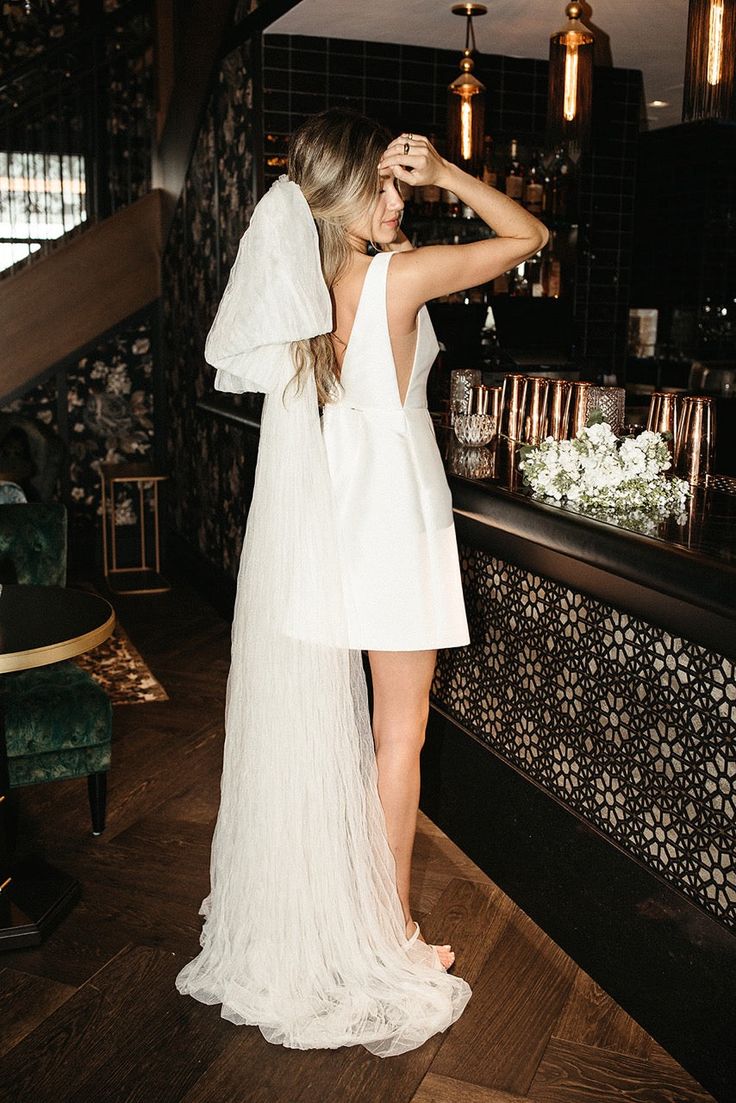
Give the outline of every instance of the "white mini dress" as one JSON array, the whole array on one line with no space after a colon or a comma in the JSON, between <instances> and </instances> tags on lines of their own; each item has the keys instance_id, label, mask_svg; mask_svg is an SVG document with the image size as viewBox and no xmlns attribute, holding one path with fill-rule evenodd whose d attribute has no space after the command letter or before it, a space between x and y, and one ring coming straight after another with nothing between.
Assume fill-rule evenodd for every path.
<instances>
[{"instance_id":1,"label":"white mini dress","mask_svg":"<svg viewBox=\"0 0 736 1103\"><path fill-rule=\"evenodd\" d=\"M388 267L394 252L377 253L369 264L342 365L340 398L324 405L321 421L335 503L348 625L348 647L364 650L412 650L463 646L470 643L450 491L427 405L426 381L439 347L426 304L418 311L416 345L408 389L402 406L389 333L386 300Z\"/></svg>"}]
</instances>

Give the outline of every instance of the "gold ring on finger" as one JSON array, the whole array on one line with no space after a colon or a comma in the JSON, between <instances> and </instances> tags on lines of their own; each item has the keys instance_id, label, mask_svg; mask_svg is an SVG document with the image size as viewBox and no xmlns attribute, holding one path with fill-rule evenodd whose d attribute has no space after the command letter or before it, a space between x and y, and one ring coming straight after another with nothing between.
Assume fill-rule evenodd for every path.
<instances>
[{"instance_id":1,"label":"gold ring on finger","mask_svg":"<svg viewBox=\"0 0 736 1103\"><path fill-rule=\"evenodd\" d=\"M410 150L410 145L408 141L404 143L404 145L403 150L404 154L408 154Z\"/></svg>"}]
</instances>

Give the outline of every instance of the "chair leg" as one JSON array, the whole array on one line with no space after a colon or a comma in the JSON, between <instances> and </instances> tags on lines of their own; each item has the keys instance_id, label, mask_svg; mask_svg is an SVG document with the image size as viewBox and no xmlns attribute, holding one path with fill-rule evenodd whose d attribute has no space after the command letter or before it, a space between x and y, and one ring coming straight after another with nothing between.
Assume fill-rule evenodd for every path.
<instances>
[{"instance_id":1,"label":"chair leg","mask_svg":"<svg viewBox=\"0 0 736 1103\"><path fill-rule=\"evenodd\" d=\"M107 770L88 775L88 791L92 823L92 835L99 836L104 831L105 823L107 787Z\"/></svg>"},{"instance_id":2,"label":"chair leg","mask_svg":"<svg viewBox=\"0 0 736 1103\"><path fill-rule=\"evenodd\" d=\"M10 788L6 793L4 806L7 858L12 859L16 851L18 835L18 803L16 791Z\"/></svg>"}]
</instances>

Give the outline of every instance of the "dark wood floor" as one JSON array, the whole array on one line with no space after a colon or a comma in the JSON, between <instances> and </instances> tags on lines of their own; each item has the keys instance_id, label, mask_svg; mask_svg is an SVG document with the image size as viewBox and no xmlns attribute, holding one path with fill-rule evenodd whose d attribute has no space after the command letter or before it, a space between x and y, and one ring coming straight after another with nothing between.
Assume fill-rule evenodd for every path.
<instances>
[{"instance_id":1,"label":"dark wood floor","mask_svg":"<svg viewBox=\"0 0 736 1103\"><path fill-rule=\"evenodd\" d=\"M114 600L120 621L170 695L170 701L116 707L106 831L97 839L90 832L85 782L72 781L20 789L22 849L42 848L48 859L80 879L84 896L42 946L4 954L0 960L0 1099L19 1103L133 1103L325 1103L630 1103L702 1103L713 1098L421 813L415 854L413 910L429 940L452 942L457 954L456 972L473 986L473 998L457 1024L409 1054L381 1061L360 1047L331 1051L295 1051L267 1044L256 1027L237 1027L221 1019L218 1010L177 994L174 975L198 950L199 904L208 891L210 842L218 804L230 627L194 592L180 582L171 594Z\"/></svg>"}]
</instances>

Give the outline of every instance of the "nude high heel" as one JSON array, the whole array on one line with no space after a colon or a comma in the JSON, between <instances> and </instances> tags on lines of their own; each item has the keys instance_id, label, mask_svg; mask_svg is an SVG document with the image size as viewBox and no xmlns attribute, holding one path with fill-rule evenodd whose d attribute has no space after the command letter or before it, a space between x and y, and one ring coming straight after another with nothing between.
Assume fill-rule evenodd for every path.
<instances>
[{"instance_id":1,"label":"nude high heel","mask_svg":"<svg viewBox=\"0 0 736 1103\"><path fill-rule=\"evenodd\" d=\"M443 965L438 952L438 949L450 950L449 944L438 947L433 944L427 944L433 952L433 966L446 972L454 965L454 953L451 951L453 959L447 966ZM405 939L404 944L405 949L409 948L418 940L420 933L420 928L419 924L415 919L415 931L409 939Z\"/></svg>"}]
</instances>

